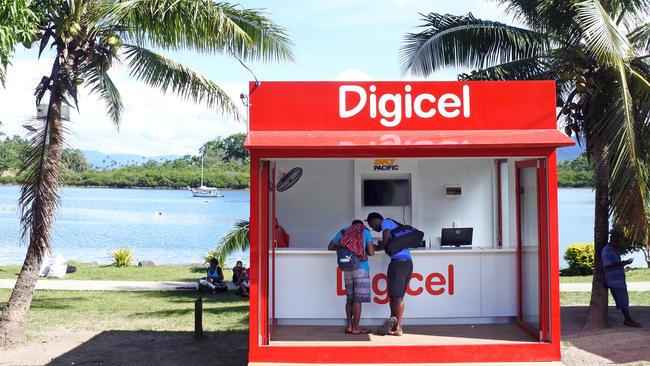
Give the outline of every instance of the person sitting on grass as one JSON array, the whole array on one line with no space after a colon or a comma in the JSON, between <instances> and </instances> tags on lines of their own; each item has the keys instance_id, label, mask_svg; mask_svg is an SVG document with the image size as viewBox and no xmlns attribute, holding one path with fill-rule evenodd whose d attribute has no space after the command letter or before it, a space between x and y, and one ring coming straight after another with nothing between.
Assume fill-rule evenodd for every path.
<instances>
[{"instance_id":1,"label":"person sitting on grass","mask_svg":"<svg viewBox=\"0 0 650 366\"><path fill-rule=\"evenodd\" d=\"M233 274L232 281L235 285L239 286L241 283L243 274L246 269L247 268L243 267L242 261L237 261L235 266L232 268Z\"/></svg>"},{"instance_id":2,"label":"person sitting on grass","mask_svg":"<svg viewBox=\"0 0 650 366\"><path fill-rule=\"evenodd\" d=\"M207 290L207 292L214 293L218 291L227 291L227 285L224 281L224 276L221 268L218 264L218 260L214 258L210 260L210 265L207 269L207 276L203 279L199 280L199 290L203 291Z\"/></svg>"},{"instance_id":3,"label":"person sitting on grass","mask_svg":"<svg viewBox=\"0 0 650 366\"><path fill-rule=\"evenodd\" d=\"M241 280L239 286L238 293L243 297L249 297L250 285L250 269L248 268L246 269L245 269L241 276Z\"/></svg>"},{"instance_id":4,"label":"person sitting on grass","mask_svg":"<svg viewBox=\"0 0 650 366\"><path fill-rule=\"evenodd\" d=\"M626 283L624 267L632 263L633 259L622 261L618 250L622 243L622 234L618 231L614 230L610 232L610 242L603 247L602 254L602 263L607 287L609 288L616 304L617 309L621 310L625 319L623 325L630 327L640 327L642 325L633 320L629 312L629 298Z\"/></svg>"}]
</instances>

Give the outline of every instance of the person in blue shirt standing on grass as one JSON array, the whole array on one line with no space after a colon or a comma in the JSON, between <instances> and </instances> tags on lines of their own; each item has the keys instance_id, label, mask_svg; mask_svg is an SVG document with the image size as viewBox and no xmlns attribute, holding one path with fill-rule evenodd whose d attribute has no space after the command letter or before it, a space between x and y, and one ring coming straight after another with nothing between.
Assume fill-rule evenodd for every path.
<instances>
[{"instance_id":1,"label":"person in blue shirt standing on grass","mask_svg":"<svg viewBox=\"0 0 650 366\"><path fill-rule=\"evenodd\" d=\"M629 312L629 298L626 283L624 267L632 263L633 259L622 261L618 250L622 242L622 234L615 230L610 232L610 242L602 248L602 261L606 284L609 289L615 301L617 309L621 310L624 316L624 325L631 327L641 327L640 324L633 320Z\"/></svg>"},{"instance_id":2,"label":"person in blue shirt standing on grass","mask_svg":"<svg viewBox=\"0 0 650 366\"><path fill-rule=\"evenodd\" d=\"M413 272L413 264L409 249L405 248L391 256L391 260L388 267L387 274L388 294L390 301L390 306L391 316L378 328L376 333L380 335L391 335L400 336L403 334L402 321L404 310L404 303L403 299ZM391 231L399 227L398 223L393 220L388 218L384 219L378 212L373 212L368 215L367 220L368 224L374 231L382 233L382 239L379 248L384 247L388 241Z\"/></svg>"},{"instance_id":3,"label":"person in blue shirt standing on grass","mask_svg":"<svg viewBox=\"0 0 650 366\"><path fill-rule=\"evenodd\" d=\"M356 253L359 259L358 268L350 271L343 271L346 294L346 302L345 306L347 322L345 332L349 334L368 334L372 331L360 327L360 320L362 309L362 303L369 303L371 300L371 289L369 271L368 256L374 255L375 249L370 232L361 220L354 220L351 225L339 231L331 240L328 246L328 250L334 251L343 246L351 250Z\"/></svg>"}]
</instances>

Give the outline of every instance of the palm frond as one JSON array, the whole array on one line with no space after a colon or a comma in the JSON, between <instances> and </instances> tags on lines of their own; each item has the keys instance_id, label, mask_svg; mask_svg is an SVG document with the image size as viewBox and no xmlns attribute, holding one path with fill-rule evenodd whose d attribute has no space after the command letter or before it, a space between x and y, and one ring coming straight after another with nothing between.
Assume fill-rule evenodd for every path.
<instances>
[{"instance_id":1,"label":"palm frond","mask_svg":"<svg viewBox=\"0 0 650 366\"><path fill-rule=\"evenodd\" d=\"M618 27L615 22L598 0L587 0L578 4L578 21L583 30L583 36L585 40L585 46L592 54L595 58L603 64L619 66L622 61L631 59L634 55L632 46L626 36Z\"/></svg>"},{"instance_id":2,"label":"palm frond","mask_svg":"<svg viewBox=\"0 0 650 366\"><path fill-rule=\"evenodd\" d=\"M276 61L281 60L294 61L295 57L291 50L292 45L284 29L275 23L258 10L242 9L227 3L217 3L210 0L130 0L117 3L110 13L117 23L128 26L131 31L126 36L127 41L140 46L176 50L188 49L206 53L213 53L217 52L232 53L242 59L250 60Z\"/></svg>"},{"instance_id":3,"label":"palm frond","mask_svg":"<svg viewBox=\"0 0 650 366\"><path fill-rule=\"evenodd\" d=\"M586 49L596 58L603 67L611 69L612 82L606 92L600 93L605 112L595 122L594 132L599 140L608 142L611 156L610 185L612 203L611 210L619 216L618 221L623 217L633 232L629 233L635 240L640 237L645 222L646 212L650 211L648 204L648 175L640 155L639 122L635 117L635 111L628 74L628 65L634 55L634 50L626 36L618 27L608 12L598 0L587 0L578 4L578 21L583 29ZM637 202L643 203L640 207Z\"/></svg>"},{"instance_id":4,"label":"palm frond","mask_svg":"<svg viewBox=\"0 0 650 366\"><path fill-rule=\"evenodd\" d=\"M141 47L126 44L124 56L130 71L130 75L152 87L158 88L165 92L170 90L182 98L204 104L238 120L242 118L236 106L227 94L217 84L191 69L162 55Z\"/></svg>"},{"instance_id":5,"label":"palm frond","mask_svg":"<svg viewBox=\"0 0 650 366\"><path fill-rule=\"evenodd\" d=\"M593 134L592 139L608 142L608 154L611 166L609 180L611 203L611 211L614 216L615 221L630 230L629 235L636 240L642 233L648 208L648 173L642 158L643 154L641 150L641 121L636 118L632 95L630 89L627 75L616 70L611 70L612 76L618 73L619 79L611 78L612 82L603 86L603 90L592 97L592 109L596 111L596 115L591 116Z\"/></svg>"},{"instance_id":6,"label":"palm frond","mask_svg":"<svg viewBox=\"0 0 650 366\"><path fill-rule=\"evenodd\" d=\"M482 69L503 63L542 55L549 48L548 38L544 34L521 28L510 26L502 23L477 19L470 12L467 16L444 15L432 13L423 18L425 30L419 33L410 33L405 35L399 57L403 72L421 76L427 76L443 67L454 66L467 66L473 68Z\"/></svg>"},{"instance_id":7,"label":"palm frond","mask_svg":"<svg viewBox=\"0 0 650 366\"><path fill-rule=\"evenodd\" d=\"M534 80L547 79L551 78L550 72L550 64L546 61L544 57L531 57L500 64L480 70L473 71L469 74L463 74L459 75L459 80L474 80L478 81L485 80Z\"/></svg>"},{"instance_id":8,"label":"palm frond","mask_svg":"<svg viewBox=\"0 0 650 366\"><path fill-rule=\"evenodd\" d=\"M86 84L91 87L90 94L95 93L105 104L106 111L114 125L119 129L122 113L124 108L119 91L106 71L100 65L93 65L86 70L87 71L83 74L86 79Z\"/></svg>"},{"instance_id":9,"label":"palm frond","mask_svg":"<svg viewBox=\"0 0 650 366\"><path fill-rule=\"evenodd\" d=\"M567 45L571 44L579 39L579 28L575 21L577 10L574 5L574 1L558 0L498 0L499 3L505 7L505 12L510 15L516 20L526 25L527 28L538 32L547 34L553 41Z\"/></svg>"},{"instance_id":10,"label":"palm frond","mask_svg":"<svg viewBox=\"0 0 650 366\"><path fill-rule=\"evenodd\" d=\"M56 103L50 102L48 114L45 120L37 120L30 125L28 138L30 143L26 151L20 168L19 175L23 181L19 201L21 225L21 238L23 242L30 241L30 248L34 249L38 259L50 250L50 235L56 212L59 206L60 168L64 135L64 129L60 119L52 116L55 108L60 112L61 102Z\"/></svg>"},{"instance_id":11,"label":"palm frond","mask_svg":"<svg viewBox=\"0 0 650 366\"><path fill-rule=\"evenodd\" d=\"M630 42L638 48L642 49L646 52L650 52L650 23L646 23L636 28L630 32L627 36Z\"/></svg>"},{"instance_id":12,"label":"palm frond","mask_svg":"<svg viewBox=\"0 0 650 366\"><path fill-rule=\"evenodd\" d=\"M249 248L250 242L249 238L250 224L248 220L241 220L235 224L235 228L222 237L219 242L216 249L219 263L224 263L225 259L227 255L238 251L243 251Z\"/></svg>"}]
</instances>

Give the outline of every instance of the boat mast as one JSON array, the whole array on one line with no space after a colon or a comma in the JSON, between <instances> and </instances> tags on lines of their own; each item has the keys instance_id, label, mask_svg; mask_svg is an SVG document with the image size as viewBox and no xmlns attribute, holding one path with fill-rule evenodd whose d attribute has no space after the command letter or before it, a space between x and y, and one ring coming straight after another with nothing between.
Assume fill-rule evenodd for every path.
<instances>
[{"instance_id":1,"label":"boat mast","mask_svg":"<svg viewBox=\"0 0 650 366\"><path fill-rule=\"evenodd\" d=\"M203 187L204 173L204 153L202 154L201 167L201 182L200 186Z\"/></svg>"}]
</instances>

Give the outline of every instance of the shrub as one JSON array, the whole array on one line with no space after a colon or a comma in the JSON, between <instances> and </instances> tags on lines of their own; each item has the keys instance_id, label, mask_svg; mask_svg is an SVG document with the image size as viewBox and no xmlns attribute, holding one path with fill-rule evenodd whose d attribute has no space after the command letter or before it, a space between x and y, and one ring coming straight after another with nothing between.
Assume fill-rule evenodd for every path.
<instances>
[{"instance_id":1,"label":"shrub","mask_svg":"<svg viewBox=\"0 0 650 366\"><path fill-rule=\"evenodd\" d=\"M564 258L568 264L568 268L562 270L562 275L572 276L587 275L593 274L594 262L594 243L574 243L569 245L565 252Z\"/></svg>"},{"instance_id":2,"label":"shrub","mask_svg":"<svg viewBox=\"0 0 650 366\"><path fill-rule=\"evenodd\" d=\"M133 249L129 249L123 246L118 249L114 249L111 253L111 256L114 262L113 264L117 267L126 267L130 266L135 259L133 255Z\"/></svg>"},{"instance_id":3,"label":"shrub","mask_svg":"<svg viewBox=\"0 0 650 366\"><path fill-rule=\"evenodd\" d=\"M204 256L204 261L209 264L210 263L212 259L218 259L218 253L216 249L212 249L214 250L209 250Z\"/></svg>"}]
</instances>

